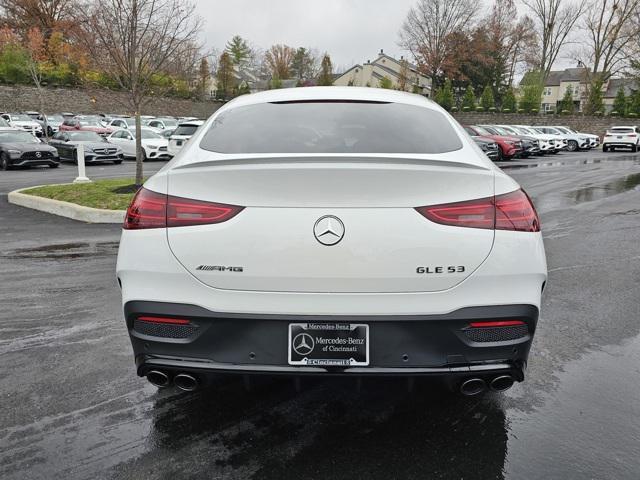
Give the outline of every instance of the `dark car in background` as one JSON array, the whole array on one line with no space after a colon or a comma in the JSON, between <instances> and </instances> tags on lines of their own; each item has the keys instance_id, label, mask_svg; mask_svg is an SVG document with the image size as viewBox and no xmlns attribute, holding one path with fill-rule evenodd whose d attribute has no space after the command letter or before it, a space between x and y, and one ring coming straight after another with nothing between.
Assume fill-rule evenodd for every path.
<instances>
[{"instance_id":1,"label":"dark car in background","mask_svg":"<svg viewBox=\"0 0 640 480\"><path fill-rule=\"evenodd\" d=\"M57 150L53 147L44 143L34 136L26 131L14 130L0 130L0 167L4 170L8 170L14 167L26 167L44 165L54 168L59 167L59 156Z\"/></svg>"},{"instance_id":2,"label":"dark car in background","mask_svg":"<svg viewBox=\"0 0 640 480\"><path fill-rule=\"evenodd\" d=\"M124 156L120 147L109 142L98 134L91 131L62 131L55 134L49 142L51 146L55 147L58 152L61 161L68 161L77 162L77 155L78 145L82 144L84 147L84 159L87 164L93 163L112 162L116 164L122 163Z\"/></svg>"},{"instance_id":3,"label":"dark car in background","mask_svg":"<svg viewBox=\"0 0 640 480\"><path fill-rule=\"evenodd\" d=\"M499 160L499 149L498 144L494 141L490 139L478 136L472 136L473 139L485 154L489 158L494 161Z\"/></svg>"}]
</instances>

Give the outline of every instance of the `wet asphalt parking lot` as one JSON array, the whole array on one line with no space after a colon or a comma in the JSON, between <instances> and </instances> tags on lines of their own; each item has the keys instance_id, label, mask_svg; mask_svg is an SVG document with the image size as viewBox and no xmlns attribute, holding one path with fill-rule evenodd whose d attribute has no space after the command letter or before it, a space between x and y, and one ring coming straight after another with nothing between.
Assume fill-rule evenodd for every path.
<instances>
[{"instance_id":1,"label":"wet asphalt parking lot","mask_svg":"<svg viewBox=\"0 0 640 480\"><path fill-rule=\"evenodd\" d=\"M354 379L304 379L298 392L290 379L261 379L247 393L241 379L230 378L193 393L156 389L136 376L114 274L120 228L116 225L88 225L7 204L6 192L25 186L68 181L76 175L73 166L0 173L0 479L174 479L178 478L281 479L439 478L450 479L640 479L640 154L585 152L509 163L509 172L529 191L541 215L549 268L549 279L525 382L502 394L489 393L477 399L451 395L433 382L419 381L411 392L400 379L365 379L359 390ZM132 163L88 167L90 177L120 177L133 173ZM158 169L162 164L147 164L148 174Z\"/></svg>"}]
</instances>

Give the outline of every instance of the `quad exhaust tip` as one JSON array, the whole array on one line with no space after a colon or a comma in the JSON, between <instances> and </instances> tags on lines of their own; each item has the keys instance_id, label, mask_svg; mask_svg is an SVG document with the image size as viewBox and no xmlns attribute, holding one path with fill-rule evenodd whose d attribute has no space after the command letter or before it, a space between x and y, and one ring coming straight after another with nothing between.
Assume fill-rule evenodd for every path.
<instances>
[{"instance_id":1,"label":"quad exhaust tip","mask_svg":"<svg viewBox=\"0 0 640 480\"><path fill-rule=\"evenodd\" d=\"M510 375L501 375L503 376L498 376L493 379L490 383L490 388L494 391L505 391L512 387L514 383L514 378Z\"/></svg>"},{"instance_id":2,"label":"quad exhaust tip","mask_svg":"<svg viewBox=\"0 0 640 480\"><path fill-rule=\"evenodd\" d=\"M460 392L464 395L469 396L473 396L481 393L486 390L487 386L484 380L480 378L472 378L463 382L460 387Z\"/></svg>"},{"instance_id":3,"label":"quad exhaust tip","mask_svg":"<svg viewBox=\"0 0 640 480\"><path fill-rule=\"evenodd\" d=\"M153 385L159 388L163 388L168 386L170 382L168 375L161 371L153 370L148 372L146 376L148 381Z\"/></svg>"},{"instance_id":4,"label":"quad exhaust tip","mask_svg":"<svg viewBox=\"0 0 640 480\"><path fill-rule=\"evenodd\" d=\"M184 391L195 391L198 387L198 380L191 375L185 373L181 373L174 377L174 384L180 389Z\"/></svg>"}]
</instances>

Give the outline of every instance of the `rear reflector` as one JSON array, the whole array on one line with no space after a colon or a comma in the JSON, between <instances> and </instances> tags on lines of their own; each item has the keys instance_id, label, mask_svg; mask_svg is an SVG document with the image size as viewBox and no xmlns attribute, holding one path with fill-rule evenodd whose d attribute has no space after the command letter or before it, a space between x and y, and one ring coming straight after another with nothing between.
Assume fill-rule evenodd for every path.
<instances>
[{"instance_id":1,"label":"rear reflector","mask_svg":"<svg viewBox=\"0 0 640 480\"><path fill-rule=\"evenodd\" d=\"M420 207L415 209L430 221L440 224L463 227L489 229L534 232L540 231L540 222L534 207L526 193L521 189L516 191L496 196L462 202Z\"/></svg>"},{"instance_id":2,"label":"rear reflector","mask_svg":"<svg viewBox=\"0 0 640 480\"><path fill-rule=\"evenodd\" d=\"M127 211L123 229L145 229L200 225L221 223L230 219L242 211L244 207L216 203L165 195L141 188L134 197Z\"/></svg>"},{"instance_id":3,"label":"rear reflector","mask_svg":"<svg viewBox=\"0 0 640 480\"><path fill-rule=\"evenodd\" d=\"M189 320L183 319L163 317L146 316L142 316L137 318L137 320L146 322L150 323L161 324L183 325L187 325L191 322Z\"/></svg>"},{"instance_id":4,"label":"rear reflector","mask_svg":"<svg viewBox=\"0 0 640 480\"><path fill-rule=\"evenodd\" d=\"M468 325L472 328L487 328L504 327L525 325L525 322L518 320L507 320L503 321L487 321L473 322Z\"/></svg>"}]
</instances>

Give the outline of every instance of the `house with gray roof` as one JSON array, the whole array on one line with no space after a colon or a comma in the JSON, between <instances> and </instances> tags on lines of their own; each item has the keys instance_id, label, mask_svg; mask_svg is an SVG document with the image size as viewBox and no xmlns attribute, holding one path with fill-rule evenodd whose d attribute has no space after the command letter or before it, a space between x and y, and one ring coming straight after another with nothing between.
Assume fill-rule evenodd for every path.
<instances>
[{"instance_id":1,"label":"house with gray roof","mask_svg":"<svg viewBox=\"0 0 640 480\"><path fill-rule=\"evenodd\" d=\"M402 57L399 60L386 54L381 49L375 60L355 65L339 75L338 75L333 84L337 86L346 86L379 87L385 77L390 83L392 88L400 88L401 79L404 74L405 80L405 90L421 94L427 96L431 96L431 79L420 73L418 67Z\"/></svg>"}]
</instances>

